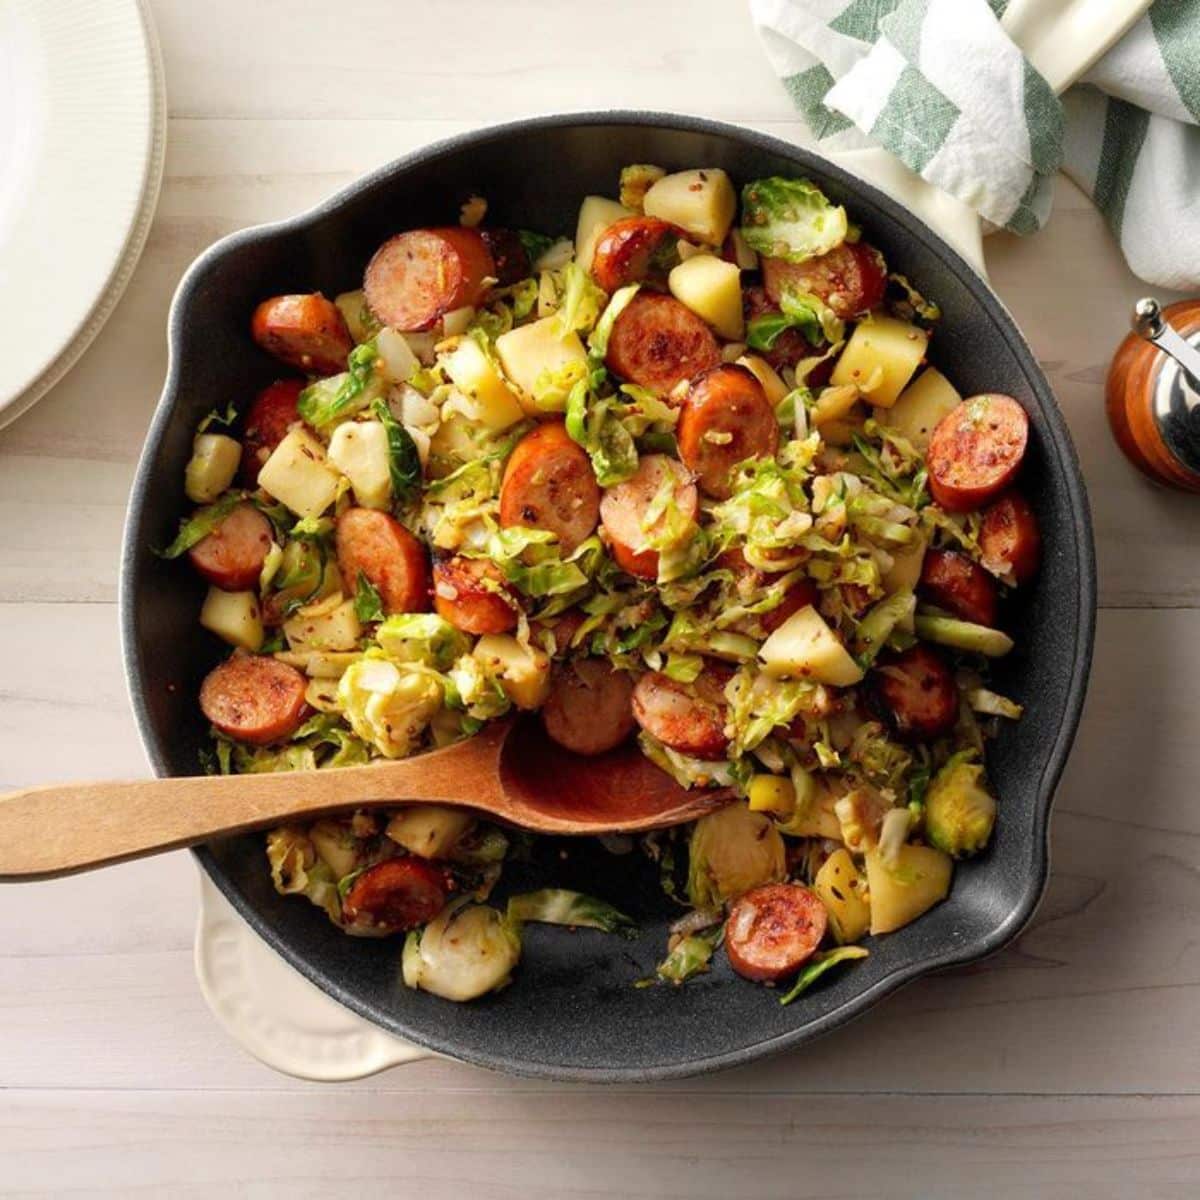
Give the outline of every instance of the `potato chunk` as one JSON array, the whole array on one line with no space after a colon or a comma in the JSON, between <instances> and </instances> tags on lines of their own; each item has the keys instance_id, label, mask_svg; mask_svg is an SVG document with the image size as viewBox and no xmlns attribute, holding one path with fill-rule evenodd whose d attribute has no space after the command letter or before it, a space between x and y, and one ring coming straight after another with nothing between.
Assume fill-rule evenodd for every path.
<instances>
[{"instance_id":1,"label":"potato chunk","mask_svg":"<svg viewBox=\"0 0 1200 1200\"><path fill-rule=\"evenodd\" d=\"M878 850L868 851L865 857L871 909L870 934L892 932L911 922L947 896L954 866L949 856L931 847L906 844L901 847L895 864L887 864Z\"/></svg>"},{"instance_id":2,"label":"potato chunk","mask_svg":"<svg viewBox=\"0 0 1200 1200\"><path fill-rule=\"evenodd\" d=\"M524 413L518 398L502 377L482 347L472 338L464 337L451 352L442 357L441 361L446 373L466 400L470 418L498 432L523 419Z\"/></svg>"},{"instance_id":3,"label":"potato chunk","mask_svg":"<svg viewBox=\"0 0 1200 1200\"><path fill-rule=\"evenodd\" d=\"M335 298L334 303L342 314L352 338L357 345L370 339L378 327L378 322L371 312L366 302L365 292L361 289L340 293Z\"/></svg>"},{"instance_id":4,"label":"potato chunk","mask_svg":"<svg viewBox=\"0 0 1200 1200\"><path fill-rule=\"evenodd\" d=\"M866 885L849 853L843 848L839 848L822 864L812 885L828 911L830 928L839 944L854 943L866 933L870 924L871 908L865 897Z\"/></svg>"},{"instance_id":5,"label":"potato chunk","mask_svg":"<svg viewBox=\"0 0 1200 1200\"><path fill-rule=\"evenodd\" d=\"M357 843L347 823L335 820L320 820L311 827L308 834L318 855L331 869L336 879L340 879L352 873L358 864L358 852Z\"/></svg>"},{"instance_id":6,"label":"potato chunk","mask_svg":"<svg viewBox=\"0 0 1200 1200\"><path fill-rule=\"evenodd\" d=\"M556 317L547 317L509 331L496 339L496 351L505 374L519 390L520 404L528 415L543 416L552 411L562 411L565 407L565 392L558 404L547 407L544 398L541 404L534 398L545 390L539 386L539 379L557 376L576 363L581 372L586 369L587 353L579 337L574 331L563 337Z\"/></svg>"},{"instance_id":7,"label":"potato chunk","mask_svg":"<svg viewBox=\"0 0 1200 1200\"><path fill-rule=\"evenodd\" d=\"M744 325L739 268L711 254L702 254L687 259L671 270L668 280L669 289L674 296L714 328L719 335L731 341L739 340L744 332Z\"/></svg>"},{"instance_id":8,"label":"potato chunk","mask_svg":"<svg viewBox=\"0 0 1200 1200\"><path fill-rule=\"evenodd\" d=\"M475 818L469 811L433 804L414 804L400 809L390 820L385 830L387 837L412 853L431 859L441 859L446 857L462 837L475 824Z\"/></svg>"},{"instance_id":9,"label":"potato chunk","mask_svg":"<svg viewBox=\"0 0 1200 1200\"><path fill-rule=\"evenodd\" d=\"M863 672L815 608L810 605L797 611L769 636L758 652L768 674L777 676L814 679L833 686L846 687L862 681Z\"/></svg>"},{"instance_id":10,"label":"potato chunk","mask_svg":"<svg viewBox=\"0 0 1200 1200\"><path fill-rule=\"evenodd\" d=\"M545 701L550 689L550 659L539 649L522 645L514 636L501 634L489 634L480 637L473 651L474 656L488 672L498 680L511 701L519 708L529 710L538 708Z\"/></svg>"},{"instance_id":11,"label":"potato chunk","mask_svg":"<svg viewBox=\"0 0 1200 1200\"><path fill-rule=\"evenodd\" d=\"M196 436L193 443L193 454L185 470L185 492L189 500L199 504L207 504L217 499L232 483L241 460L242 448L240 443L234 439L220 434L203 433Z\"/></svg>"},{"instance_id":12,"label":"potato chunk","mask_svg":"<svg viewBox=\"0 0 1200 1200\"><path fill-rule=\"evenodd\" d=\"M668 222L683 230L695 240L712 247L720 246L728 233L737 209L737 197L728 175L720 168L704 168L670 174L659 180L646 192L643 205L645 214Z\"/></svg>"},{"instance_id":13,"label":"potato chunk","mask_svg":"<svg viewBox=\"0 0 1200 1200\"><path fill-rule=\"evenodd\" d=\"M229 592L210 586L201 610L200 624L231 645L256 653L263 645L264 633L257 595L253 591Z\"/></svg>"},{"instance_id":14,"label":"potato chunk","mask_svg":"<svg viewBox=\"0 0 1200 1200\"><path fill-rule=\"evenodd\" d=\"M928 342L928 333L916 326L887 316L873 316L858 324L835 366L830 382L834 385L856 385L871 405L887 408L892 406L924 357Z\"/></svg>"},{"instance_id":15,"label":"potato chunk","mask_svg":"<svg viewBox=\"0 0 1200 1200\"><path fill-rule=\"evenodd\" d=\"M329 444L328 458L349 480L359 506L386 510L391 498L390 455L388 434L383 424L375 420L358 422L345 422L335 429Z\"/></svg>"},{"instance_id":16,"label":"potato chunk","mask_svg":"<svg viewBox=\"0 0 1200 1200\"><path fill-rule=\"evenodd\" d=\"M932 431L944 416L961 402L962 397L949 381L935 367L928 367L902 392L894 405L879 414L879 422L906 439L919 451L924 452L928 447Z\"/></svg>"},{"instance_id":17,"label":"potato chunk","mask_svg":"<svg viewBox=\"0 0 1200 1200\"><path fill-rule=\"evenodd\" d=\"M590 271L597 241L604 230L619 220L636 214L633 210L605 197L590 195L584 198L578 216L575 240L575 261L586 271Z\"/></svg>"},{"instance_id":18,"label":"potato chunk","mask_svg":"<svg viewBox=\"0 0 1200 1200\"><path fill-rule=\"evenodd\" d=\"M362 631L356 614L353 600L343 600L339 594L326 600L299 608L293 616L284 622L283 630L291 651L348 651L356 648Z\"/></svg>"},{"instance_id":19,"label":"potato chunk","mask_svg":"<svg viewBox=\"0 0 1200 1200\"><path fill-rule=\"evenodd\" d=\"M326 460L325 450L320 441L307 429L295 428L286 435L259 472L258 486L302 518L320 516L332 503L337 493L339 476Z\"/></svg>"}]
</instances>

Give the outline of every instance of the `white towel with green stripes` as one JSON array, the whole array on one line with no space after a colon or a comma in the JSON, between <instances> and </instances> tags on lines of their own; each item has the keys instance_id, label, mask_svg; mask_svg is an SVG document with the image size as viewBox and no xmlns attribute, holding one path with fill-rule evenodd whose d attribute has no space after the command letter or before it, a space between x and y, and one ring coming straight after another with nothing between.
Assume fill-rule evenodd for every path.
<instances>
[{"instance_id":1,"label":"white towel with green stripes","mask_svg":"<svg viewBox=\"0 0 1200 1200\"><path fill-rule=\"evenodd\" d=\"M821 147L833 151L881 145L928 181L959 198L990 224L1024 234L1040 229L1050 214L1052 176L1061 168L1091 196L1111 226L1133 271L1145 280L1180 291L1200 289L1200 0L1158 0L1118 43L1060 100L1005 32L998 20L1010 0L750 0L752 15L773 66Z\"/></svg>"}]
</instances>

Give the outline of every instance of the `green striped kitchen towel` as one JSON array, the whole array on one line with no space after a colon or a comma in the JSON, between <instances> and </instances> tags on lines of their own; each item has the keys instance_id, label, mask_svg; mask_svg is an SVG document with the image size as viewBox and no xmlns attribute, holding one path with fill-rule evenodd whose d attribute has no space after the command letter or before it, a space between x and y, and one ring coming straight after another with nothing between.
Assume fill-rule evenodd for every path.
<instances>
[{"instance_id":1,"label":"green striped kitchen towel","mask_svg":"<svg viewBox=\"0 0 1200 1200\"><path fill-rule=\"evenodd\" d=\"M1088 192L1108 220L1134 273L1153 283L1183 291L1200 288L1200 0L1157 0L1124 38L1060 99L1007 36L999 21L1010 0L750 0L753 18L774 68L821 146L833 152L875 145L886 148L929 182L958 197L989 223L1023 234L1040 229L1049 216L1052 176L1061 168Z\"/></svg>"}]
</instances>

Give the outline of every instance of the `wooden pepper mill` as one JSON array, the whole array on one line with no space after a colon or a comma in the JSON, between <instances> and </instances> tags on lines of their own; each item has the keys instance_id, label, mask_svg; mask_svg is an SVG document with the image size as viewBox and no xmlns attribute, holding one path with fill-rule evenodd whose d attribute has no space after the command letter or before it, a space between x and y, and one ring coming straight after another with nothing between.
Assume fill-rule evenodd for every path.
<instances>
[{"instance_id":1,"label":"wooden pepper mill","mask_svg":"<svg viewBox=\"0 0 1200 1200\"><path fill-rule=\"evenodd\" d=\"M1156 300L1146 298L1136 303L1132 320L1133 332L1125 338L1113 358L1106 384L1107 414L1118 444L1134 465L1159 484L1200 493L1200 300L1179 302L1162 310Z\"/></svg>"}]
</instances>

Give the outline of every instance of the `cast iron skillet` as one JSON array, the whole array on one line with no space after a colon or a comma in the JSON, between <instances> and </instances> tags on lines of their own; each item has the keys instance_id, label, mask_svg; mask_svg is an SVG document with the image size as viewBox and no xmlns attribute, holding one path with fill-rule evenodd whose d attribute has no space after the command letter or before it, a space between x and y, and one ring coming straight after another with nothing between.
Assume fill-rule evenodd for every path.
<instances>
[{"instance_id":1,"label":"cast iron skillet","mask_svg":"<svg viewBox=\"0 0 1200 1200\"><path fill-rule=\"evenodd\" d=\"M1047 383L1006 309L965 261L899 204L818 157L770 137L714 122L652 113L597 113L538 118L455 137L392 163L296 219L232 234L204 253L183 278L169 316L169 373L135 478L123 548L121 618L129 687L141 735L158 774L197 774L206 728L196 703L199 681L224 652L196 623L202 587L185 565L161 561L150 550L168 543L186 506L182 480L195 424L212 407L245 401L282 371L249 339L249 315L258 300L276 293L322 289L328 296L360 285L362 268L377 245L397 230L455 221L460 203L473 192L488 197L490 221L570 234L583 194L614 194L621 165L649 161L670 169L723 166L737 183L773 173L807 175L848 208L891 264L941 305L944 315L931 355L963 392L1009 391L1028 409L1033 431L1024 482L1046 539L1041 577L1008 615L1018 648L998 669L998 686L1027 706L1024 718L991 746L989 768L1001 800L993 846L981 859L959 867L951 897L918 922L871 945L871 958L833 975L793 1006L781 1008L774 992L735 979L721 954L711 972L681 988L634 986L664 953L667 925L679 912L660 894L654 868L637 853L614 857L592 842L541 843L531 864L506 869L505 887L559 884L608 897L641 920L643 933L634 943L593 932L533 927L513 986L470 1005L456 1005L404 988L399 977L399 941L345 937L314 906L273 892L259 835L234 838L199 850L199 862L243 916L280 954L327 993L388 1030L446 1055L508 1072L549 1078L623 1081L671 1078L739 1064L825 1034L922 973L989 955L1013 938L1031 916L1047 879L1047 813L1080 716L1093 641L1096 579L1088 506L1073 446Z\"/></svg>"}]
</instances>

